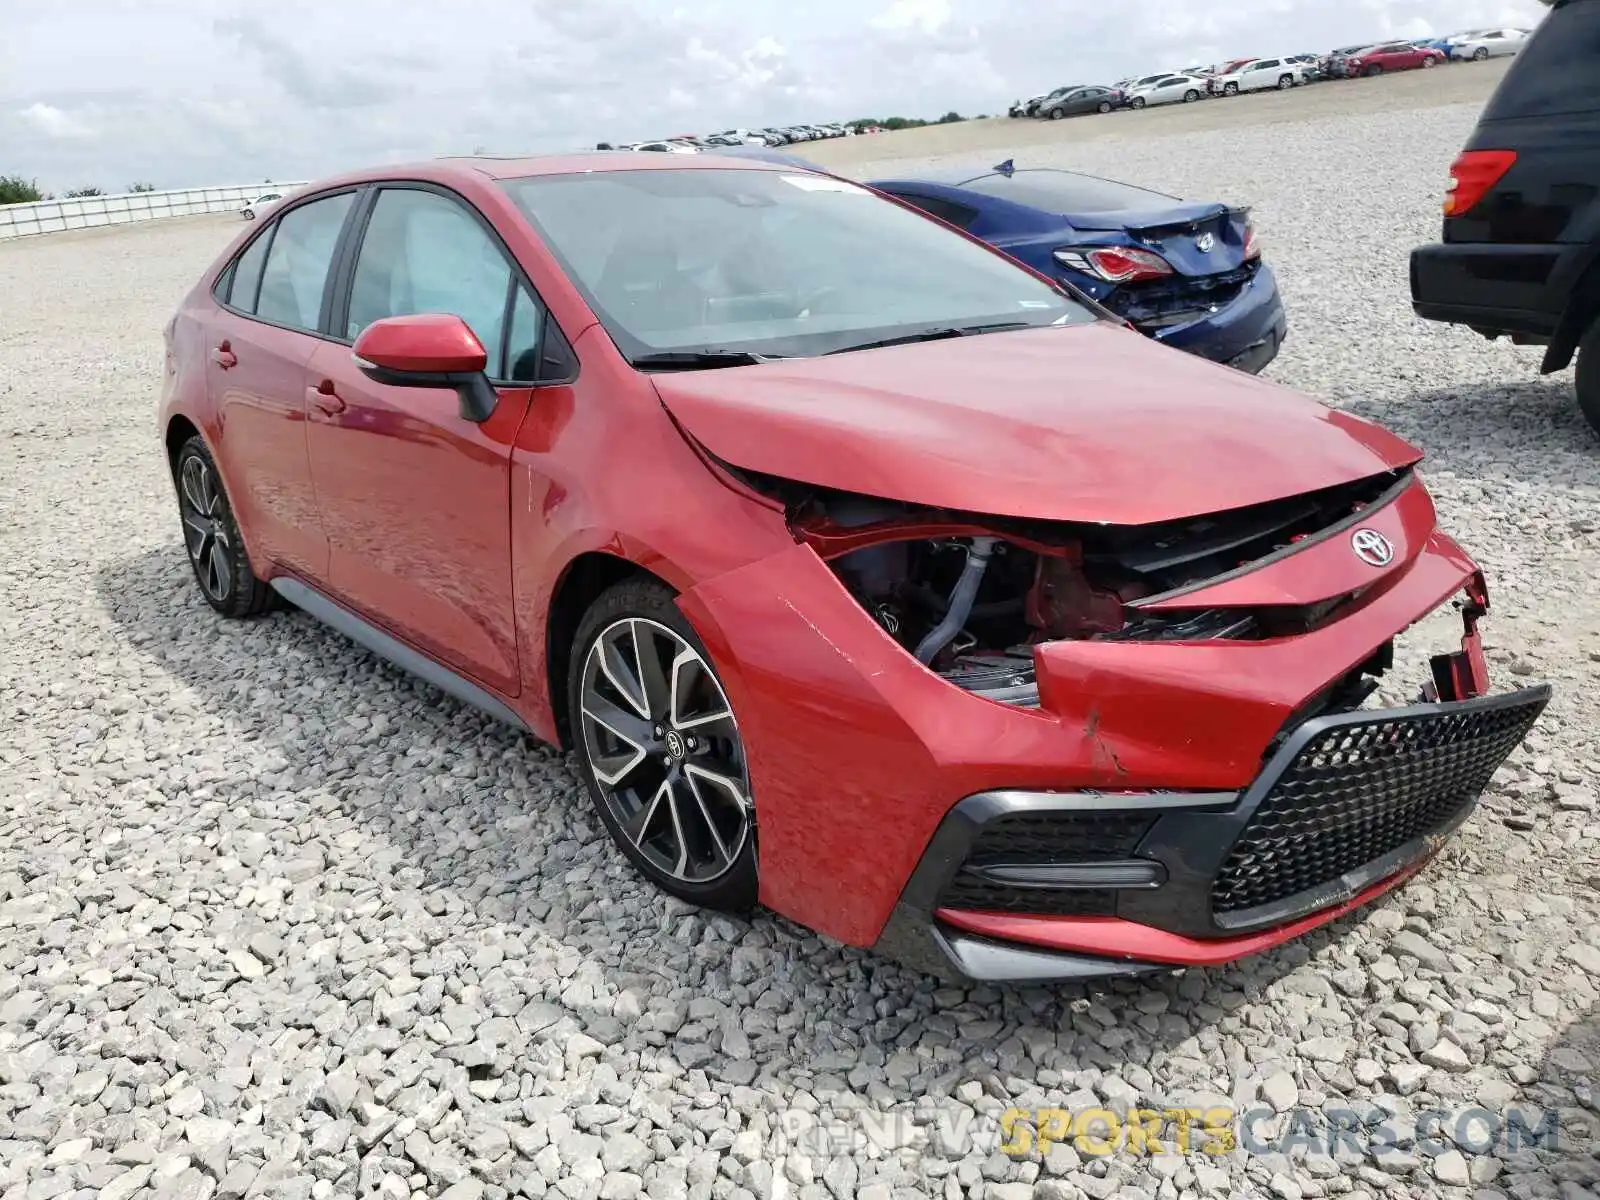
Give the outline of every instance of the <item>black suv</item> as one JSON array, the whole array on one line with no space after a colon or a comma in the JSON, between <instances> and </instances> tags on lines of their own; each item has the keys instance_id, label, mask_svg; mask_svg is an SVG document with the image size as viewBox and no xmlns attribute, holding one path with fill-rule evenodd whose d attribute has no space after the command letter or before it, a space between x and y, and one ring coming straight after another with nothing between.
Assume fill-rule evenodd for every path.
<instances>
[{"instance_id":1,"label":"black suv","mask_svg":"<svg viewBox=\"0 0 1600 1200\"><path fill-rule=\"evenodd\" d=\"M1441 243L1413 250L1410 273L1413 308L1423 318L1465 325L1490 338L1509 336L1515 344L1547 346L1541 373L1563 370L1576 356L1579 405L1590 424L1600 433L1600 0L1547 0L1551 9L1491 96L1463 153L1453 166Z\"/></svg>"}]
</instances>

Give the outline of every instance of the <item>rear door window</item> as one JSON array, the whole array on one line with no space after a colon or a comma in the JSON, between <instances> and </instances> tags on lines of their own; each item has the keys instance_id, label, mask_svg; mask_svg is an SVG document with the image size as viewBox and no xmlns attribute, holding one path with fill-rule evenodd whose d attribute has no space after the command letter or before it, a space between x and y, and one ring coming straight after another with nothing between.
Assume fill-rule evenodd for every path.
<instances>
[{"instance_id":1,"label":"rear door window","mask_svg":"<svg viewBox=\"0 0 1600 1200\"><path fill-rule=\"evenodd\" d=\"M1567 113L1600 111L1600 0L1567 0L1549 14L1520 51L1484 110L1483 120L1553 116Z\"/></svg>"}]
</instances>

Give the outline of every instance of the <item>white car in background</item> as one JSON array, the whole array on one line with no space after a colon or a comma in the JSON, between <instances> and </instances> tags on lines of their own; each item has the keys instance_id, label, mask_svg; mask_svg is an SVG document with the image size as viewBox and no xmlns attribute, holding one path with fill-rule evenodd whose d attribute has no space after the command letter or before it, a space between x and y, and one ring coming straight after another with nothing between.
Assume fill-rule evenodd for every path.
<instances>
[{"instance_id":1,"label":"white car in background","mask_svg":"<svg viewBox=\"0 0 1600 1200\"><path fill-rule=\"evenodd\" d=\"M1492 57L1515 55L1531 36L1528 30L1509 28L1478 32L1450 40L1448 52L1452 59L1483 60Z\"/></svg>"},{"instance_id":2,"label":"white car in background","mask_svg":"<svg viewBox=\"0 0 1600 1200\"><path fill-rule=\"evenodd\" d=\"M1131 89L1130 108L1142 109L1148 106L1182 102L1192 103L1206 97L1209 91L1209 79L1196 75L1175 74L1153 78L1153 82L1140 81Z\"/></svg>"},{"instance_id":3,"label":"white car in background","mask_svg":"<svg viewBox=\"0 0 1600 1200\"><path fill-rule=\"evenodd\" d=\"M698 152L696 148L683 143L665 140L642 142L630 145L626 148L633 151L646 151L688 154L693 154Z\"/></svg>"},{"instance_id":4,"label":"white car in background","mask_svg":"<svg viewBox=\"0 0 1600 1200\"><path fill-rule=\"evenodd\" d=\"M283 193L274 191L264 193L251 200L247 200L239 212L244 220L253 220L274 204L283 198Z\"/></svg>"},{"instance_id":5,"label":"white car in background","mask_svg":"<svg viewBox=\"0 0 1600 1200\"><path fill-rule=\"evenodd\" d=\"M1307 82L1307 67L1302 63L1286 59L1267 58L1257 60L1228 75L1219 77L1214 82L1214 89L1228 96L1251 92L1269 90L1285 90Z\"/></svg>"}]
</instances>

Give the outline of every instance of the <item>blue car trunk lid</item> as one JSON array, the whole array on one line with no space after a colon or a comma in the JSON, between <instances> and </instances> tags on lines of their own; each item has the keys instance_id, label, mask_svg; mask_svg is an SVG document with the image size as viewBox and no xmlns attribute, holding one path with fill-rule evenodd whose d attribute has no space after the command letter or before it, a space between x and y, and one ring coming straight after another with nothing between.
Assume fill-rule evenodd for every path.
<instances>
[{"instance_id":1,"label":"blue car trunk lid","mask_svg":"<svg viewBox=\"0 0 1600 1200\"><path fill-rule=\"evenodd\" d=\"M1189 276L1207 276L1235 270L1243 265L1245 213L1221 204L1186 204L1147 213L1123 210L1104 213L1075 213L1066 218L1081 237L1079 245L1138 246L1161 255L1177 273Z\"/></svg>"}]
</instances>

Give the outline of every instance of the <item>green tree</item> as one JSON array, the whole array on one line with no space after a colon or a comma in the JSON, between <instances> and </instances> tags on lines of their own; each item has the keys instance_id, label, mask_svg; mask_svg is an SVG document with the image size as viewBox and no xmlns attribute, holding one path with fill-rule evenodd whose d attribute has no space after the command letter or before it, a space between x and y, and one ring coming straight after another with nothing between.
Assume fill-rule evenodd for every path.
<instances>
[{"instance_id":1,"label":"green tree","mask_svg":"<svg viewBox=\"0 0 1600 1200\"><path fill-rule=\"evenodd\" d=\"M100 188L91 186L83 188L69 190L63 194L67 198L79 198L100 196L104 194Z\"/></svg>"},{"instance_id":2,"label":"green tree","mask_svg":"<svg viewBox=\"0 0 1600 1200\"><path fill-rule=\"evenodd\" d=\"M135 182L129 186L128 192L133 193L143 193L154 192L156 189L152 183L144 182Z\"/></svg>"},{"instance_id":3,"label":"green tree","mask_svg":"<svg viewBox=\"0 0 1600 1200\"><path fill-rule=\"evenodd\" d=\"M36 181L27 180L20 176L0 176L0 204L10 204L34 202L47 198L37 187Z\"/></svg>"},{"instance_id":4,"label":"green tree","mask_svg":"<svg viewBox=\"0 0 1600 1200\"><path fill-rule=\"evenodd\" d=\"M951 110L938 119L938 124L958 123L966 120L958 112Z\"/></svg>"}]
</instances>

